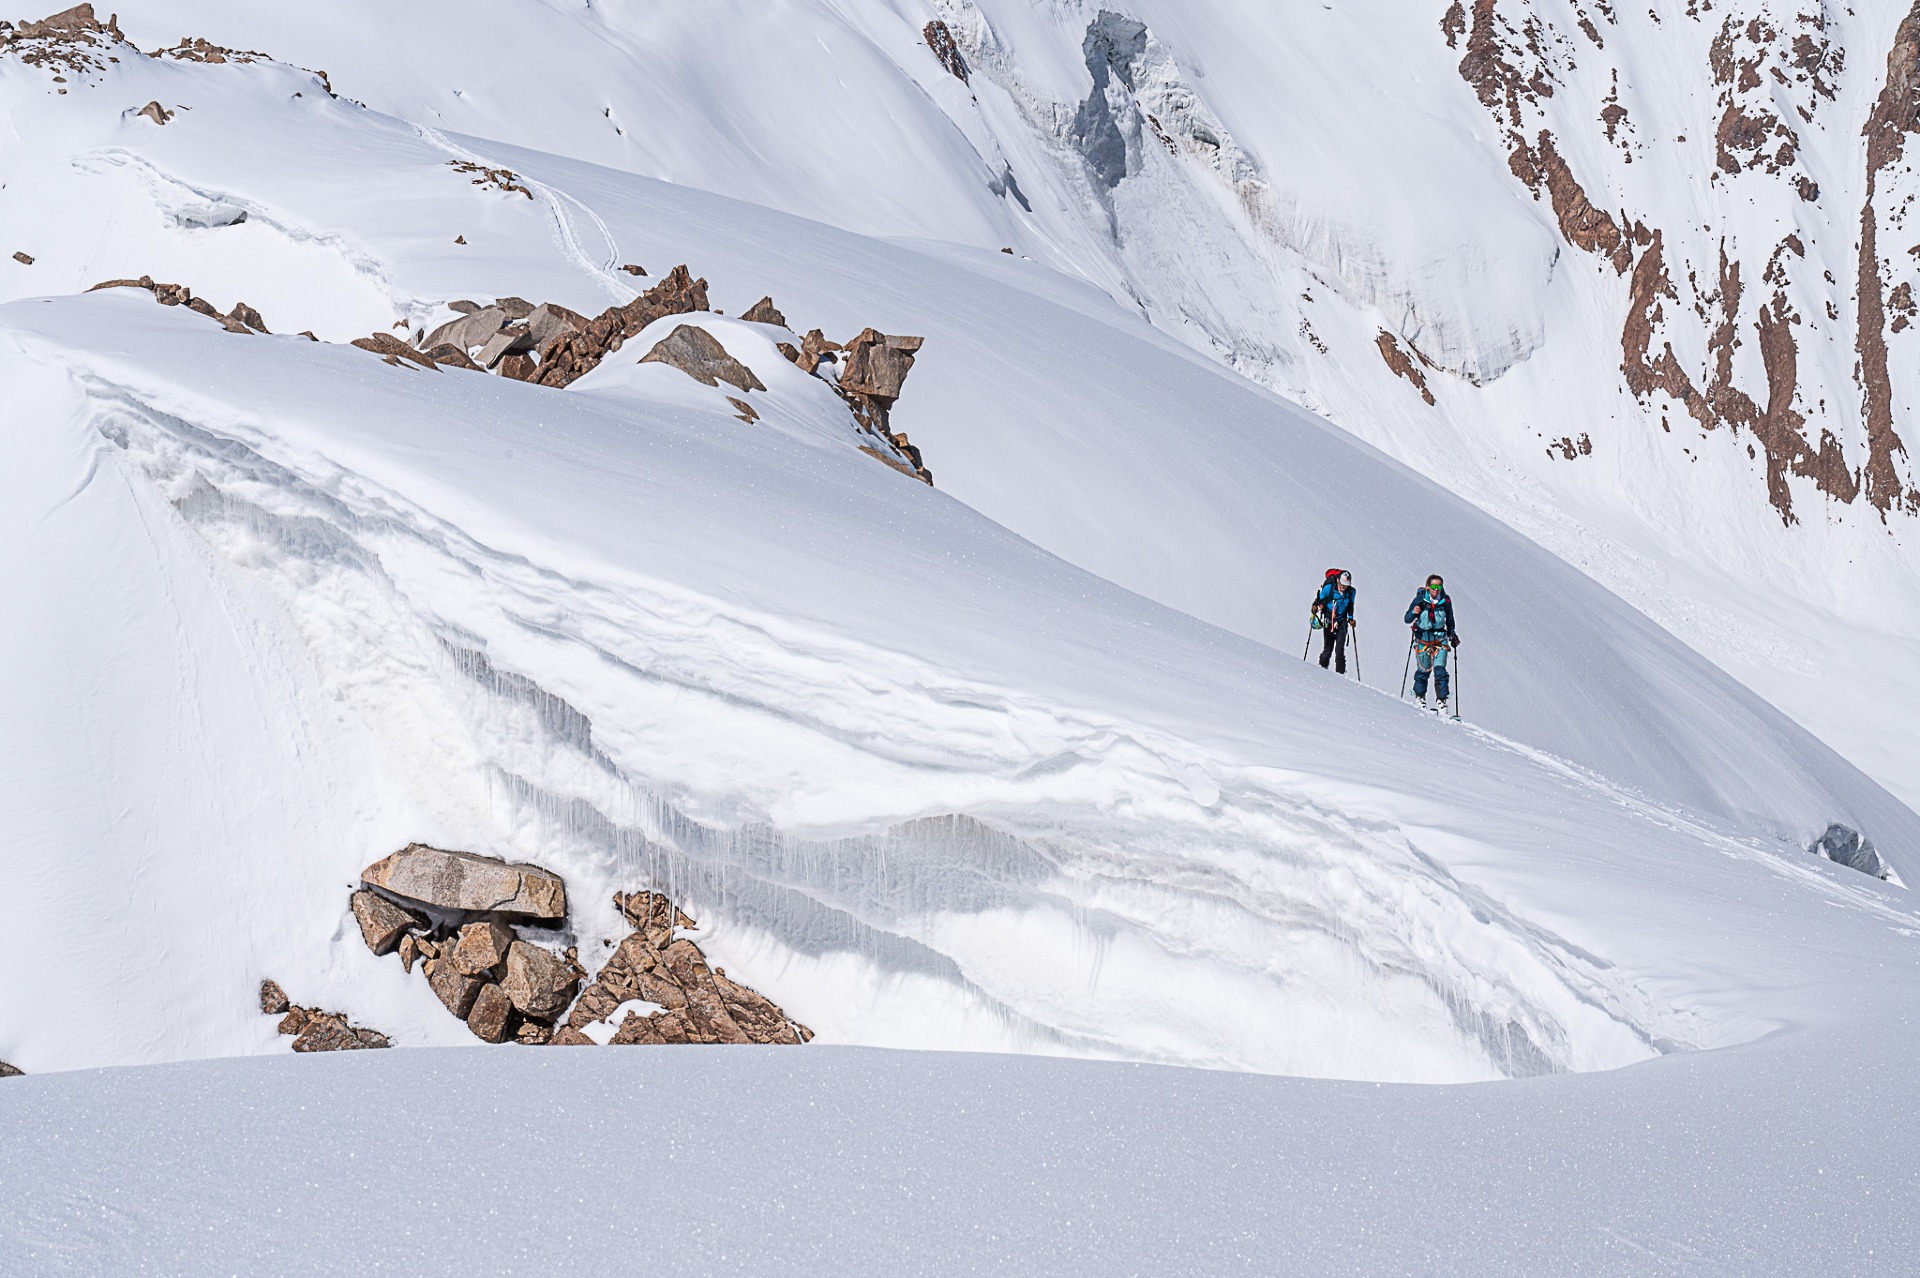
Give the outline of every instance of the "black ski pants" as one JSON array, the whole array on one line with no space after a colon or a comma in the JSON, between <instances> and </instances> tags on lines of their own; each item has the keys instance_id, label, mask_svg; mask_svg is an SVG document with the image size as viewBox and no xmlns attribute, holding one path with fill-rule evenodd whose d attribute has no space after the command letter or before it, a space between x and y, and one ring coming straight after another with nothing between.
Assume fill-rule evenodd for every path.
<instances>
[{"instance_id":1,"label":"black ski pants","mask_svg":"<svg viewBox=\"0 0 1920 1278\"><path fill-rule=\"evenodd\" d=\"M1323 649L1318 662L1323 668L1327 668L1331 659L1336 672L1342 674L1346 673L1346 656L1345 651L1348 626L1343 623L1327 625L1323 632Z\"/></svg>"}]
</instances>

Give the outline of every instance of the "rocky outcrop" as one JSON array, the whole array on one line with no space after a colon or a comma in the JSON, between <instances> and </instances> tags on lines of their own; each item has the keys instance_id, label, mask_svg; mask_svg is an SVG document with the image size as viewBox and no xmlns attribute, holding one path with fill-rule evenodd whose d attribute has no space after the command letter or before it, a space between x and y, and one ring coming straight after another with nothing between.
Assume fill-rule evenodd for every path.
<instances>
[{"instance_id":1,"label":"rocky outcrop","mask_svg":"<svg viewBox=\"0 0 1920 1278\"><path fill-rule=\"evenodd\" d=\"M1847 826L1835 823L1830 825L1809 847L1809 853L1883 880L1890 880L1893 876L1892 870L1878 853L1873 844L1859 832Z\"/></svg>"},{"instance_id":2,"label":"rocky outcrop","mask_svg":"<svg viewBox=\"0 0 1920 1278\"><path fill-rule=\"evenodd\" d=\"M1427 383L1419 363L1409 356L1392 334L1383 329L1377 335L1376 344L1385 362L1395 375L1412 383L1426 403L1430 406L1435 404L1435 398Z\"/></svg>"},{"instance_id":3,"label":"rocky outcrop","mask_svg":"<svg viewBox=\"0 0 1920 1278\"><path fill-rule=\"evenodd\" d=\"M535 919L557 920L565 917L567 910L564 882L557 874L536 865L511 863L471 853L439 849L415 843L369 866L362 873L362 882L395 895L448 910L520 915Z\"/></svg>"},{"instance_id":4,"label":"rocky outcrop","mask_svg":"<svg viewBox=\"0 0 1920 1278\"><path fill-rule=\"evenodd\" d=\"M560 336L540 358L539 370L531 380L540 385L566 386L598 365L600 361L656 320L672 314L687 314L710 310L705 279L694 279L684 264L675 267L662 281L631 302L607 309L576 331Z\"/></svg>"},{"instance_id":5,"label":"rocky outcrop","mask_svg":"<svg viewBox=\"0 0 1920 1278\"><path fill-rule=\"evenodd\" d=\"M800 1044L812 1039L812 1031L788 1018L777 1005L710 968L702 951L690 940L677 936L678 929L697 926L661 894L646 892L616 895L615 904L635 928L582 993L568 1017L567 1026L585 1036L587 1026L607 1023L623 1004L636 1001L653 1004L660 1009L643 1015L631 1011L615 1027L609 1044L727 1043Z\"/></svg>"},{"instance_id":6,"label":"rocky outcrop","mask_svg":"<svg viewBox=\"0 0 1920 1278\"><path fill-rule=\"evenodd\" d=\"M533 197L531 190L519 180L511 170L486 166L472 161L455 159L447 161L448 166L462 174L471 175L472 184L483 188L521 194L530 201Z\"/></svg>"},{"instance_id":7,"label":"rocky outcrop","mask_svg":"<svg viewBox=\"0 0 1920 1278\"><path fill-rule=\"evenodd\" d=\"M764 296L739 316L743 321L767 324L782 328L787 328L787 321L783 314L775 307L770 296Z\"/></svg>"},{"instance_id":8,"label":"rocky outcrop","mask_svg":"<svg viewBox=\"0 0 1920 1278\"><path fill-rule=\"evenodd\" d=\"M157 100L152 100L135 113L137 117L149 119L155 124L163 126L170 122L173 117L173 113L163 108Z\"/></svg>"},{"instance_id":9,"label":"rocky outcrop","mask_svg":"<svg viewBox=\"0 0 1920 1278\"><path fill-rule=\"evenodd\" d=\"M924 339L916 336L888 335L868 327L845 345L826 339L819 329L809 330L798 348L784 342L776 344L781 353L803 371L827 381L847 404L861 429L886 444L885 450L862 444L861 451L932 486L933 479L919 451L904 434L891 429L890 414Z\"/></svg>"},{"instance_id":10,"label":"rocky outcrop","mask_svg":"<svg viewBox=\"0 0 1920 1278\"><path fill-rule=\"evenodd\" d=\"M732 357L718 340L704 329L693 325L681 324L653 347L639 362L668 364L707 386L716 387L723 381L743 391L766 390L764 383L749 368Z\"/></svg>"},{"instance_id":11,"label":"rocky outcrop","mask_svg":"<svg viewBox=\"0 0 1920 1278\"><path fill-rule=\"evenodd\" d=\"M1895 428L1886 328L1886 283L1878 250L1878 219L1874 204L1881 176L1902 160L1908 133L1920 132L1920 0L1916 1L1897 29L1887 59L1883 87L1862 133L1866 140L1866 188L1861 210L1856 289L1858 374L1869 453L1862 480L1867 499L1884 512L1898 504L1908 510L1920 509L1920 491L1903 486L1894 459L1907 451Z\"/></svg>"},{"instance_id":12,"label":"rocky outcrop","mask_svg":"<svg viewBox=\"0 0 1920 1278\"><path fill-rule=\"evenodd\" d=\"M57 86L68 75L101 70L110 56L107 49L124 41L114 16L104 26L97 19L91 3L78 5L40 20L25 23L10 31L0 32L0 52L53 74ZM61 86L57 92L64 94L68 90Z\"/></svg>"},{"instance_id":13,"label":"rocky outcrop","mask_svg":"<svg viewBox=\"0 0 1920 1278\"><path fill-rule=\"evenodd\" d=\"M24 1071L4 1061L0 1061L0 1078L24 1076Z\"/></svg>"},{"instance_id":14,"label":"rocky outcrop","mask_svg":"<svg viewBox=\"0 0 1920 1278\"><path fill-rule=\"evenodd\" d=\"M187 286L155 281L152 277L144 275L136 279L117 279L100 282L89 288L88 292L117 288L137 288L150 292L156 301L165 306L183 306L222 325L227 331L243 335L268 332L259 311L242 301L236 303L229 313L223 314L203 299L195 297Z\"/></svg>"},{"instance_id":15,"label":"rocky outcrop","mask_svg":"<svg viewBox=\"0 0 1920 1278\"><path fill-rule=\"evenodd\" d=\"M262 983L260 1003L263 1014L283 1014L278 1027L279 1034L294 1036L292 1050L300 1053L385 1048L392 1046L387 1036L377 1031L351 1025L345 1014L289 1004L284 993L276 982L269 980Z\"/></svg>"},{"instance_id":16,"label":"rocky outcrop","mask_svg":"<svg viewBox=\"0 0 1920 1278\"><path fill-rule=\"evenodd\" d=\"M413 844L368 868L349 902L366 943L376 955L397 954L408 973L418 962L430 990L477 1037L488 1043L591 1045L597 1043L805 1043L812 1031L787 1018L778 1006L710 966L698 945L678 933L695 927L694 921L657 893L617 894L615 904L634 929L583 992L584 971L573 948L561 953L520 936L516 928L542 902L557 904L558 910L538 917L565 926L565 883L543 868ZM383 1035L349 1026L342 1015L293 1006L276 983L261 986L262 1011L286 1014L280 1028L304 1051L387 1045ZM649 1015L615 1015L635 1000L656 1005ZM390 892L422 903L414 911L386 898Z\"/></svg>"},{"instance_id":17,"label":"rocky outcrop","mask_svg":"<svg viewBox=\"0 0 1920 1278\"><path fill-rule=\"evenodd\" d=\"M970 70L948 25L943 21L937 19L927 23L923 29L923 39L943 68L964 84L970 83Z\"/></svg>"}]
</instances>

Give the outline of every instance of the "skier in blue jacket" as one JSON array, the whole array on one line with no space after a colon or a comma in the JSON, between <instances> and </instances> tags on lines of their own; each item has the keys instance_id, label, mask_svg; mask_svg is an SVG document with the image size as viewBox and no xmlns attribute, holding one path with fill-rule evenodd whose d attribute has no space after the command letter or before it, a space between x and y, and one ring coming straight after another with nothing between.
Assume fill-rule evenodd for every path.
<instances>
[{"instance_id":1,"label":"skier in blue jacket","mask_svg":"<svg viewBox=\"0 0 1920 1278\"><path fill-rule=\"evenodd\" d=\"M1349 571L1328 568L1323 584L1316 595L1312 605L1313 626L1324 630L1323 650L1318 663L1326 669L1331 658L1337 673L1344 674L1346 665L1345 645L1349 628L1357 623L1354 614L1355 592Z\"/></svg>"},{"instance_id":2,"label":"skier in blue jacket","mask_svg":"<svg viewBox=\"0 0 1920 1278\"><path fill-rule=\"evenodd\" d=\"M1414 675L1414 694L1421 707L1425 708L1429 676L1434 679L1438 696L1438 710L1444 714L1448 709L1449 686L1448 653L1458 647L1455 611L1440 574L1433 574L1416 594L1403 619L1412 629L1412 642L1416 650L1416 667Z\"/></svg>"}]
</instances>

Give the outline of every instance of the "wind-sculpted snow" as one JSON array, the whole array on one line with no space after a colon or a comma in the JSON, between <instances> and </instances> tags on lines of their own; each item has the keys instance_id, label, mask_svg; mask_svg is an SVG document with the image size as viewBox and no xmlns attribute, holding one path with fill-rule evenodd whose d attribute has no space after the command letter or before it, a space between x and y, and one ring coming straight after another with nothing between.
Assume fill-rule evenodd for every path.
<instances>
[{"instance_id":1,"label":"wind-sculpted snow","mask_svg":"<svg viewBox=\"0 0 1920 1278\"><path fill-rule=\"evenodd\" d=\"M145 534L253 603L239 642L302 668L300 788L334 809L319 847L312 829L263 839L297 846L323 886L410 838L533 858L567 876L583 954L620 934L612 892L659 885L703 919L707 951L831 1041L1068 1052L1343 1077L1446 1080L1609 1068L1677 1049L1744 1041L1783 1013L1699 978L1687 951L1748 943L1700 929L1701 891L1731 864L1778 891L1876 910L1804 848L1665 808L1528 748L1441 723L1117 590L1017 540L954 501L870 463L806 423L838 402L768 375L767 425L748 432L712 393L660 365L641 365L615 391L561 392L467 374L391 367L355 349L229 332L129 290L8 307L9 377L36 428L89 456L79 493L122 488L168 514ZM180 978L241 989L259 974L302 972L306 999L344 1009L409 1044L460 1034L421 987L371 963L340 919L339 889L277 878L277 857L221 847L221 893L292 929L250 937L234 970L189 976L216 956L186 942L166 948L126 996L154 998ZM127 1040L61 999L67 980L112 987L113 973L63 958L65 976L8 987L0 1018L36 1028L7 1058L31 1068L261 1047L244 998L164 1040ZM1836 763L1774 798L1844 815L1897 858L1912 846L1911 818ZM72 776L19 802L45 816L32 874L57 884L99 862L57 816L90 789ZM216 686L239 678L169 627L145 622L83 642L104 663L122 642L173 650ZM205 775L185 796L202 805L272 762L235 757L221 728L189 746ZM131 704L118 707L134 755L174 730ZM181 853L164 826L135 843L138 878ZM51 472L23 510L66 509L76 480ZM1568 896L1587 872L1603 874L1622 914ZM54 917L19 938L25 954L50 952ZM112 907L103 928L118 936L137 918ZM31 647L20 669L51 669Z\"/></svg>"}]
</instances>

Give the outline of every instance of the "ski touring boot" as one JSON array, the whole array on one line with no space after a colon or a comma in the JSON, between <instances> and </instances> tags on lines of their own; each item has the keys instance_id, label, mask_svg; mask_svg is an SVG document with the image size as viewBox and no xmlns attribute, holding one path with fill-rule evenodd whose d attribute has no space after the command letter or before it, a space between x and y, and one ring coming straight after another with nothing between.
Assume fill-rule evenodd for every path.
<instances>
[{"instance_id":1,"label":"ski touring boot","mask_svg":"<svg viewBox=\"0 0 1920 1278\"><path fill-rule=\"evenodd\" d=\"M1451 710L1447 699L1440 699L1437 706L1437 714L1444 718L1448 718L1454 721L1459 721L1460 716Z\"/></svg>"}]
</instances>

